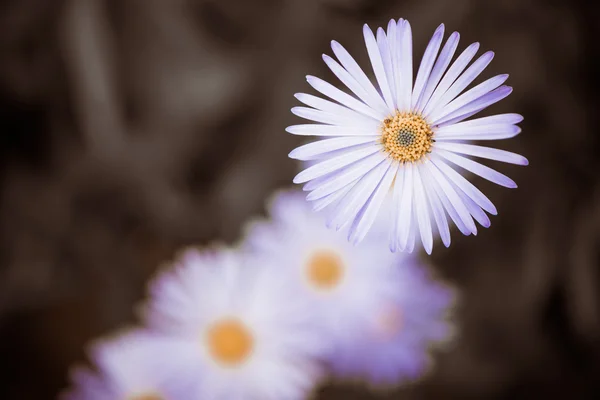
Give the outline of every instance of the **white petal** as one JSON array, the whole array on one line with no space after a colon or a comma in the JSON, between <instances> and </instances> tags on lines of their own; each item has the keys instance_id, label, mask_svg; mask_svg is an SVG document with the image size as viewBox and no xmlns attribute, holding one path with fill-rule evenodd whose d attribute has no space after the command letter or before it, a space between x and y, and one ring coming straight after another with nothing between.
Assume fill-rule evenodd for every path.
<instances>
[{"instance_id":1,"label":"white petal","mask_svg":"<svg viewBox=\"0 0 600 400\"><path fill-rule=\"evenodd\" d=\"M302 93L298 93L294 95L299 101L309 106L325 112L337 115L347 120L347 124L352 125L356 125L372 127L375 129L382 124L380 119L361 114L351 109L313 95Z\"/></svg>"},{"instance_id":2,"label":"white petal","mask_svg":"<svg viewBox=\"0 0 600 400\"><path fill-rule=\"evenodd\" d=\"M498 149L468 144L460 143L438 142L435 147L455 153L464 154L482 158L520 165L528 165L528 160L524 157L518 154Z\"/></svg>"},{"instance_id":3,"label":"white petal","mask_svg":"<svg viewBox=\"0 0 600 400\"><path fill-rule=\"evenodd\" d=\"M451 239L449 225L444 210L443 204L442 204L434 187L433 179L427 167L422 167L420 170L426 194L430 202L432 212L442 241L446 247L450 247Z\"/></svg>"},{"instance_id":4,"label":"white petal","mask_svg":"<svg viewBox=\"0 0 600 400\"><path fill-rule=\"evenodd\" d=\"M516 188L517 186L513 180L506 176L486 166L474 161L456 154L439 149L435 152L445 159L477 175L501 186L509 188Z\"/></svg>"},{"instance_id":5,"label":"white petal","mask_svg":"<svg viewBox=\"0 0 600 400\"><path fill-rule=\"evenodd\" d=\"M387 36L391 62L393 67L392 70L392 74L394 77L396 99L395 100L397 108L401 109L401 102L400 102L402 90L401 84L402 86L400 63L400 45L398 38L399 25L392 19L388 25Z\"/></svg>"},{"instance_id":6,"label":"white petal","mask_svg":"<svg viewBox=\"0 0 600 400\"><path fill-rule=\"evenodd\" d=\"M458 214L460 218L465 225L474 235L478 232L471 215L468 210L454 189L448 181L437 168L435 165L428 160L425 164L429 167L429 170L436 181Z\"/></svg>"},{"instance_id":7,"label":"white petal","mask_svg":"<svg viewBox=\"0 0 600 400\"><path fill-rule=\"evenodd\" d=\"M454 207L448 199L444 192L434 179L429 169L431 167L427 165L427 168L431 178L430 182L432 187L436 193L444 208L454 223L464 236L468 236L472 233L469 228L465 225L457 212Z\"/></svg>"},{"instance_id":8,"label":"white petal","mask_svg":"<svg viewBox=\"0 0 600 400\"><path fill-rule=\"evenodd\" d=\"M317 212L320 211L344 197L352 188L356 184L353 183L338 191L320 199L316 200L312 202L313 206L313 211Z\"/></svg>"},{"instance_id":9,"label":"white petal","mask_svg":"<svg viewBox=\"0 0 600 400\"><path fill-rule=\"evenodd\" d=\"M479 224L486 228L490 228L491 222L489 218L485 213L472 199L456 186L454 184L454 187L457 193L461 198L463 202L469 211L469 212L475 219Z\"/></svg>"},{"instance_id":10,"label":"white petal","mask_svg":"<svg viewBox=\"0 0 600 400\"><path fill-rule=\"evenodd\" d=\"M332 125L344 125L351 126L346 119L345 120L342 116L307 107L293 107L291 110L292 113L302 118L315 122Z\"/></svg>"},{"instance_id":11,"label":"white petal","mask_svg":"<svg viewBox=\"0 0 600 400\"><path fill-rule=\"evenodd\" d=\"M386 171L388 166L387 163L381 163L361 178L352 188L344 198L342 198L338 206L329 219L327 223L328 227L334 227L337 231L354 219L373 193Z\"/></svg>"},{"instance_id":12,"label":"white petal","mask_svg":"<svg viewBox=\"0 0 600 400\"><path fill-rule=\"evenodd\" d=\"M428 201L425 194L419 167L415 166L413 169L414 173L414 191L415 199L414 197L416 215L423 247L428 254L431 254L433 245L433 238L431 222L428 207Z\"/></svg>"},{"instance_id":13,"label":"white petal","mask_svg":"<svg viewBox=\"0 0 600 400\"><path fill-rule=\"evenodd\" d=\"M467 119L483 110L483 109L487 107L483 107L475 108L475 109L467 113L461 114L460 112L457 116L447 120L444 117L444 121L440 123L439 121L436 126L437 127L442 127L447 126L458 123L466 119Z\"/></svg>"},{"instance_id":14,"label":"white petal","mask_svg":"<svg viewBox=\"0 0 600 400\"><path fill-rule=\"evenodd\" d=\"M373 224L380 210L382 204L389 191L396 174L396 169L392 165L392 160L386 160L387 168L385 173L381 181L369 201L357 216L350 229L348 239L351 243L356 244L363 240L369 230Z\"/></svg>"},{"instance_id":15,"label":"white petal","mask_svg":"<svg viewBox=\"0 0 600 400\"><path fill-rule=\"evenodd\" d=\"M381 134L376 130L371 130L367 128L342 126L313 124L303 124L286 127L286 131L292 134L306 136L377 136Z\"/></svg>"},{"instance_id":16,"label":"white petal","mask_svg":"<svg viewBox=\"0 0 600 400\"><path fill-rule=\"evenodd\" d=\"M516 136L521 132L521 128L515 125L503 125L499 124L495 125L485 125L459 126L465 123L461 123L442 127L435 130L435 140L443 141L460 140L495 140L511 138Z\"/></svg>"},{"instance_id":17,"label":"white petal","mask_svg":"<svg viewBox=\"0 0 600 400\"><path fill-rule=\"evenodd\" d=\"M340 169L349 165L370 155L380 151L380 147L375 145L369 148L356 150L357 151L349 151L348 153L323 161L308 168L296 175L293 181L295 183L303 183L308 181L325 175L329 173ZM385 157L382 153L381 157Z\"/></svg>"},{"instance_id":18,"label":"white petal","mask_svg":"<svg viewBox=\"0 0 600 400\"><path fill-rule=\"evenodd\" d=\"M401 24L398 24L397 34L400 54L399 53L401 88L402 88L399 99L399 110L411 110L411 101L413 86L413 66L412 43L412 32L410 24L407 20L403 20Z\"/></svg>"},{"instance_id":19,"label":"white petal","mask_svg":"<svg viewBox=\"0 0 600 400\"><path fill-rule=\"evenodd\" d=\"M307 82L316 90L324 95L357 112L372 117L381 121L386 117L386 115L376 110L375 110L325 81L317 77L311 76L307 76Z\"/></svg>"},{"instance_id":20,"label":"white petal","mask_svg":"<svg viewBox=\"0 0 600 400\"><path fill-rule=\"evenodd\" d=\"M423 115L427 117L435 109L446 92L466 67L475 55L479 47L479 43L474 43L467 47L463 52L456 60L449 69L435 90L424 110Z\"/></svg>"},{"instance_id":21,"label":"white petal","mask_svg":"<svg viewBox=\"0 0 600 400\"><path fill-rule=\"evenodd\" d=\"M395 109L394 102L388 81L384 64L380 50L374 35L366 23L363 27L363 34L368 53L374 73L380 89L382 93L389 112L393 113Z\"/></svg>"},{"instance_id":22,"label":"white petal","mask_svg":"<svg viewBox=\"0 0 600 400\"><path fill-rule=\"evenodd\" d=\"M418 229L417 230L418 222L416 221L416 217L414 213L411 217L412 220L410 225L414 227L414 228L410 230L409 235L406 247L402 250L409 253L413 252L415 247L416 237Z\"/></svg>"},{"instance_id":23,"label":"white petal","mask_svg":"<svg viewBox=\"0 0 600 400\"><path fill-rule=\"evenodd\" d=\"M405 170L400 204L400 211L398 215L398 221L397 221L399 233L398 244L400 250L404 251L407 246L410 231L418 227L411 227L413 199L414 178L413 171L413 163L408 163L403 166Z\"/></svg>"},{"instance_id":24,"label":"white petal","mask_svg":"<svg viewBox=\"0 0 600 400\"><path fill-rule=\"evenodd\" d=\"M434 33L425 51L418 71L417 76L413 90L411 108L414 110L422 94L433 67L440 48L444 33L444 24L441 24Z\"/></svg>"},{"instance_id":25,"label":"white petal","mask_svg":"<svg viewBox=\"0 0 600 400\"><path fill-rule=\"evenodd\" d=\"M460 36L457 31L450 35L439 56L428 79L424 90L417 104L416 110L421 113L430 100L431 96L451 61L454 54L458 46Z\"/></svg>"},{"instance_id":26,"label":"white petal","mask_svg":"<svg viewBox=\"0 0 600 400\"><path fill-rule=\"evenodd\" d=\"M405 169L400 163L396 168L396 176L393 187L392 208L392 213L391 217L392 229L390 230L389 243L390 251L396 253L399 249L399 239L400 235L399 230L400 224L398 223L401 206L401 200L403 192L403 188Z\"/></svg>"},{"instance_id":27,"label":"white petal","mask_svg":"<svg viewBox=\"0 0 600 400\"><path fill-rule=\"evenodd\" d=\"M494 56L494 53L490 51L485 53L481 56L455 81L441 98L436 106L429 115L430 120L436 120L436 115L440 115L442 113L442 109L450 102L456 98L466 87L474 81L489 64L492 60Z\"/></svg>"},{"instance_id":28,"label":"white petal","mask_svg":"<svg viewBox=\"0 0 600 400\"><path fill-rule=\"evenodd\" d=\"M388 113L387 108L377 93L378 99L376 98L366 90L363 87L348 71L332 58L325 54L322 57L324 61L330 69L338 78L346 86L363 102L368 106L383 113Z\"/></svg>"},{"instance_id":29,"label":"white petal","mask_svg":"<svg viewBox=\"0 0 600 400\"><path fill-rule=\"evenodd\" d=\"M351 167L352 163L351 165L343 168L339 170L325 175L311 180L304 184L302 189L304 190L302 191L311 191L315 189L330 179L332 175Z\"/></svg>"},{"instance_id":30,"label":"white petal","mask_svg":"<svg viewBox=\"0 0 600 400\"><path fill-rule=\"evenodd\" d=\"M374 154L354 163L340 171L331 174L331 177L322 183L317 187L307 196L307 200L312 201L326 196L341 189L365 175L371 170L385 160L378 154Z\"/></svg>"},{"instance_id":31,"label":"white petal","mask_svg":"<svg viewBox=\"0 0 600 400\"><path fill-rule=\"evenodd\" d=\"M469 103L477 99L502 85L508 79L508 74L503 74L491 78L474 87L458 97L443 107L439 108L437 112L430 117L431 121L436 121L457 110Z\"/></svg>"},{"instance_id":32,"label":"white petal","mask_svg":"<svg viewBox=\"0 0 600 400\"><path fill-rule=\"evenodd\" d=\"M355 136L353 137L338 137L330 139L319 140L299 147L290 152L288 156L293 159L306 161L307 160L312 160L319 156L332 151L348 148L353 146L367 144L376 141L376 137L370 136Z\"/></svg>"},{"instance_id":33,"label":"white petal","mask_svg":"<svg viewBox=\"0 0 600 400\"><path fill-rule=\"evenodd\" d=\"M359 127L372 130L376 130L379 125L374 119L363 117L353 111L349 110L348 111L354 114L350 119L346 114L337 113L333 113L307 107L293 107L291 110L293 114L305 119L315 122L332 125L345 126Z\"/></svg>"},{"instance_id":34,"label":"white petal","mask_svg":"<svg viewBox=\"0 0 600 400\"><path fill-rule=\"evenodd\" d=\"M507 113L505 114L499 114L491 116L479 118L463 122L453 125L453 126L458 128L467 127L481 126L496 125L503 125L507 124L509 125L516 124L522 122L524 118L520 115L515 113Z\"/></svg>"},{"instance_id":35,"label":"white petal","mask_svg":"<svg viewBox=\"0 0 600 400\"><path fill-rule=\"evenodd\" d=\"M358 161L347 165L343 167L332 172L330 172L317 178L311 180L303 185L303 191L312 191L325 184L329 182L337 176L344 173L349 170L355 168L357 164L361 163L364 161L373 157L383 159L380 153L375 153Z\"/></svg>"},{"instance_id":36,"label":"white petal","mask_svg":"<svg viewBox=\"0 0 600 400\"><path fill-rule=\"evenodd\" d=\"M335 41L331 41L331 47L334 53L347 72L354 78L359 85L363 88L373 104L372 107L384 113L389 111L385 103L367 76L358 64L342 45Z\"/></svg>"},{"instance_id":37,"label":"white petal","mask_svg":"<svg viewBox=\"0 0 600 400\"><path fill-rule=\"evenodd\" d=\"M384 69L386 74L387 80L392 98L393 108L396 109L396 88L395 90L396 80L394 74L394 69L388 39L385 32L382 28L378 28L377 33L377 42L380 53L382 58Z\"/></svg>"},{"instance_id":38,"label":"white petal","mask_svg":"<svg viewBox=\"0 0 600 400\"><path fill-rule=\"evenodd\" d=\"M506 86L502 86L488 93L473 101L435 122L435 125L441 125L449 121L454 120L457 122L470 116L505 98L512 93L512 87Z\"/></svg>"},{"instance_id":39,"label":"white petal","mask_svg":"<svg viewBox=\"0 0 600 400\"><path fill-rule=\"evenodd\" d=\"M494 215L497 215L497 210L493 203L475 186L452 168L442 161L435 153L431 158L431 160L441 171L445 175L457 186L477 204L488 212Z\"/></svg>"}]
</instances>

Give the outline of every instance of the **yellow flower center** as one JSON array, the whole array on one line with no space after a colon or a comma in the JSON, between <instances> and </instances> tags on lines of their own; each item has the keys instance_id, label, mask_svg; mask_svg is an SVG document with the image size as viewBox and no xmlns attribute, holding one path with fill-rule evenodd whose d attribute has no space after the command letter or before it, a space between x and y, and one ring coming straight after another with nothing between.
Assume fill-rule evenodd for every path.
<instances>
[{"instance_id":1,"label":"yellow flower center","mask_svg":"<svg viewBox=\"0 0 600 400\"><path fill-rule=\"evenodd\" d=\"M149 393L144 393L137 395L132 396L134 397L128 397L128 400L164 400L163 397L155 393L153 393L147 392Z\"/></svg>"},{"instance_id":2,"label":"yellow flower center","mask_svg":"<svg viewBox=\"0 0 600 400\"><path fill-rule=\"evenodd\" d=\"M343 277L344 271L344 266L341 257L336 253L330 250L319 250L314 252L308 260L307 265L307 277L310 283L320 289L331 289L340 283Z\"/></svg>"},{"instance_id":3,"label":"yellow flower center","mask_svg":"<svg viewBox=\"0 0 600 400\"><path fill-rule=\"evenodd\" d=\"M254 347L254 338L246 325L237 319L229 318L217 322L208 330L207 337L209 352L216 361L231 366L239 364L246 360L250 355Z\"/></svg>"},{"instance_id":4,"label":"yellow flower center","mask_svg":"<svg viewBox=\"0 0 600 400\"><path fill-rule=\"evenodd\" d=\"M427 122L419 115L415 113L405 113L397 112L393 117L385 120L383 124L381 141L386 152L394 159L401 162L415 162L419 160L426 154L430 152L433 144L433 132Z\"/></svg>"}]
</instances>

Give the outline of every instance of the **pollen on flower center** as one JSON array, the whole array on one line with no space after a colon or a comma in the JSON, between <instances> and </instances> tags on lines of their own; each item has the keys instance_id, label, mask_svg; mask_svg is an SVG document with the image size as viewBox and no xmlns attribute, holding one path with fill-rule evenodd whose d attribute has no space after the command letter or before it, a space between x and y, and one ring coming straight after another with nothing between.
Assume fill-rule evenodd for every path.
<instances>
[{"instance_id":1,"label":"pollen on flower center","mask_svg":"<svg viewBox=\"0 0 600 400\"><path fill-rule=\"evenodd\" d=\"M381 141L386 152L397 161L404 162L415 162L431 151L433 141L432 137L433 133L429 125L419 114L413 113L405 113L397 112L393 117L385 120L383 124Z\"/></svg>"},{"instance_id":2,"label":"pollen on flower center","mask_svg":"<svg viewBox=\"0 0 600 400\"><path fill-rule=\"evenodd\" d=\"M310 283L320 289L331 289L340 283L343 277L344 271L344 266L341 257L333 251L329 250L319 250L314 252L308 260L307 265L307 277Z\"/></svg>"},{"instance_id":3,"label":"pollen on flower center","mask_svg":"<svg viewBox=\"0 0 600 400\"><path fill-rule=\"evenodd\" d=\"M246 325L237 319L229 318L217 322L208 330L207 337L208 348L210 353L215 360L223 364L234 365L239 364L247 359L250 355L254 347L254 338Z\"/></svg>"}]
</instances>

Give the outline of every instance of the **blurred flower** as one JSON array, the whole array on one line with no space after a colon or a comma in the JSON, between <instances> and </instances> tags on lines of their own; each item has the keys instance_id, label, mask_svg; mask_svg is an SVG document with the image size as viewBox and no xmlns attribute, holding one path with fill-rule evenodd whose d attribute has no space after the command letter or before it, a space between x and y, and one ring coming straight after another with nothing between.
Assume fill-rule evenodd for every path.
<instances>
[{"instance_id":1,"label":"blurred flower","mask_svg":"<svg viewBox=\"0 0 600 400\"><path fill-rule=\"evenodd\" d=\"M295 296L283 276L273 276L263 262L243 257L232 251L223 249L202 253L192 249L184 253L173 270L165 272L150 284L151 298L144 312L150 327L173 339L177 344L165 358L167 362L172 362L183 382L196 382L194 392L197 399L303 399L320 377L320 369L316 362L326 347L311 325L311 310L301 297Z\"/></svg>"},{"instance_id":2,"label":"blurred flower","mask_svg":"<svg viewBox=\"0 0 600 400\"><path fill-rule=\"evenodd\" d=\"M453 295L450 289L431 279L423 265L413 255L407 255L399 264L393 281L397 288L394 296L385 299L371 316L369 322L353 332L353 351L338 351L332 358L332 369L337 376L345 378L363 379L372 385L387 385L398 384L405 380L412 380L423 376L430 361L429 350L436 345L446 342L451 338L453 329L448 319L453 302Z\"/></svg>"},{"instance_id":3,"label":"blurred flower","mask_svg":"<svg viewBox=\"0 0 600 400\"><path fill-rule=\"evenodd\" d=\"M271 221L257 221L250 225L247 231L245 247L250 251L272 260L281 275L291 276L295 280L298 293L313 303L314 316L321 326L324 340L330 341L333 347L352 348L353 333L367 323L385 298L393 298L399 287L399 283L393 279L398 256L390 252L377 235L377 230L372 231L365 241L357 246L350 244L343 235L325 227L323 214L312 211L300 191L279 192L273 199L270 206Z\"/></svg>"},{"instance_id":4,"label":"blurred flower","mask_svg":"<svg viewBox=\"0 0 600 400\"><path fill-rule=\"evenodd\" d=\"M78 367L73 370L71 375L74 387L62 395L63 400L109 400L118 399L137 400L192 399L183 386L170 369L166 367L163 360L169 354L164 350L169 347L167 342L156 336L142 331L132 331L114 338L102 340L91 347L90 355L97 368L97 373L85 367Z\"/></svg>"},{"instance_id":5,"label":"blurred flower","mask_svg":"<svg viewBox=\"0 0 600 400\"><path fill-rule=\"evenodd\" d=\"M393 192L393 205L389 217L390 233L389 245L391 250L411 251L413 238L419 234L426 252L431 253L433 245L433 220L445 246L450 246L450 233L446 212L464 235L477 234L474 218L485 228L491 224L486 212L496 215L496 208L486 196L455 170L457 166L505 187L515 188L516 184L510 178L468 158L472 156L527 166L528 162L523 156L501 150L468 144L463 141L504 139L516 136L521 130L515 125L524 119L518 114L503 114L461 122L508 96L513 89L502 85L509 75L497 75L462 93L480 74L492 60L494 52L486 52L467 68L479 48L479 43L472 44L449 66L459 42L459 34L455 32L449 38L438 56L444 33L444 24L436 30L426 49L414 83L411 27L407 20L389 22L387 32L379 27L376 38L368 26L363 29L367 50L379 88L375 87L348 52L338 42L332 41L332 49L340 63L325 54L323 59L332 71L358 98L351 96L319 78L308 76L307 80L313 88L337 103L300 92L296 98L310 107L294 107L292 113L320 124L291 125L286 131L298 135L329 137L300 147L290 153L290 157L301 160L315 160L319 162L296 175L294 183L304 183L316 211L331 205L334 211L328 219L328 225L338 229L348 225L348 239L354 243L361 241L370 229L388 192Z\"/></svg>"}]
</instances>

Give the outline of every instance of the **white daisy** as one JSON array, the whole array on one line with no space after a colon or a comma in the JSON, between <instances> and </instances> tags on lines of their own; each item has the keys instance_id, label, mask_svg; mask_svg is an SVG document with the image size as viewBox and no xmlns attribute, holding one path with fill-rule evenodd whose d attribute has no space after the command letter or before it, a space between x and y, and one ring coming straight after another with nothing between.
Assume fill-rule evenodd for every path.
<instances>
[{"instance_id":1,"label":"white daisy","mask_svg":"<svg viewBox=\"0 0 600 400\"><path fill-rule=\"evenodd\" d=\"M182 256L173 270L165 272L152 283L150 289L151 297L146 312L147 321L152 328L179 343L179 348L165 358L176 360L176 369L185 375L183 381L193 380L197 383L194 392L197 399L210 400L226 399L243 400L248 399L257 400L302 399L310 391L321 374L316 361L326 348L311 324L311 309L297 296L293 296L284 278L273 276L263 262L253 261L228 250L201 253L190 249Z\"/></svg>"},{"instance_id":2,"label":"white daisy","mask_svg":"<svg viewBox=\"0 0 600 400\"><path fill-rule=\"evenodd\" d=\"M318 123L290 126L286 130L293 134L326 138L300 147L290 153L290 157L301 160L315 160L319 162L296 175L294 183L304 183L316 210L332 205L333 211L327 224L338 229L349 224L348 239L355 244L363 239L370 228L388 192L392 192L393 207L389 219L391 227L389 244L392 251L411 249L415 236L419 235L426 251L431 254L433 243L433 230L437 229L445 246L450 246L450 234L447 214L465 236L478 233L474 219L486 228L491 224L485 212L496 215L496 208L483 193L455 170L459 167L505 187L516 188L515 182L506 176L473 160L470 156L523 165L529 164L525 157L502 150L464 143L471 140L490 140L511 138L521 132L518 124L523 118L517 114L504 114L463 121L508 96L513 88L503 85L509 75L495 76L462 93L480 74L492 60L494 52L486 52L468 67L480 47L478 43L471 44L450 64L459 42L459 33L452 33L442 48L444 24L436 30L426 49L414 82L411 26L407 20L390 21L387 31L378 28L376 37L366 24L363 31L368 53L379 89L375 87L350 54L338 42L332 41L332 49L340 63L326 55L322 56L330 69L356 96L351 96L317 77L307 76L308 83L331 101L303 93L295 96L308 107L294 107L293 114Z\"/></svg>"},{"instance_id":3,"label":"white daisy","mask_svg":"<svg viewBox=\"0 0 600 400\"><path fill-rule=\"evenodd\" d=\"M193 400L186 387L180 379L164 364L165 350L169 348L168 342L148 332L132 331L114 338L102 340L94 344L90 350L90 356L98 372L82 367L75 368L72 372L73 387L62 395L60 399L69 400L165 400L170 399Z\"/></svg>"},{"instance_id":4,"label":"white daisy","mask_svg":"<svg viewBox=\"0 0 600 400\"><path fill-rule=\"evenodd\" d=\"M247 230L245 247L250 251L273 260L280 274L292 277L295 281L299 295L311 301L314 305L313 314L320 324L324 339L331 342L333 351L351 348L354 331L367 324L381 303L381 299L392 296L398 291L398 283L392 279L398 256L388 251L381 239L373 232L359 245L355 246L348 242L343 235L326 228L323 215L312 211L301 192L279 192L273 199L270 206L270 220L253 222Z\"/></svg>"}]
</instances>

